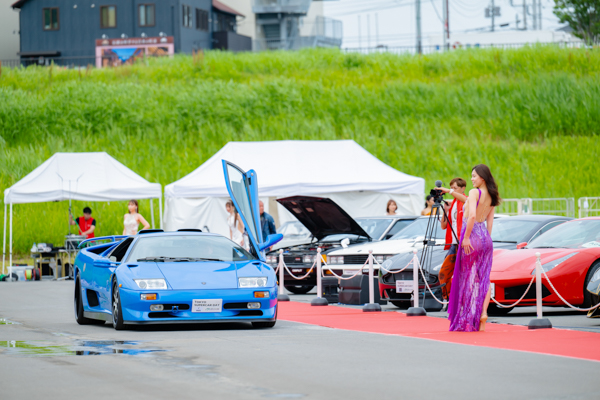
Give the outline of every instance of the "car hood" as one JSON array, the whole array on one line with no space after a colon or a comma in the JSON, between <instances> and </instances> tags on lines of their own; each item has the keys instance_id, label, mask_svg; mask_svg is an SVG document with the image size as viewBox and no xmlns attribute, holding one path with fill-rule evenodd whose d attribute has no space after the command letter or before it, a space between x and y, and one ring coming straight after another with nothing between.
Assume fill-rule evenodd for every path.
<instances>
[{"instance_id":1,"label":"car hood","mask_svg":"<svg viewBox=\"0 0 600 400\"><path fill-rule=\"evenodd\" d=\"M276 200L282 205L293 215L310 231L313 236L319 240L329 235L338 234L358 235L366 237L370 237L353 218L348 215L342 208L329 198L324 198L304 196L293 196Z\"/></svg>"},{"instance_id":2,"label":"car hood","mask_svg":"<svg viewBox=\"0 0 600 400\"><path fill-rule=\"evenodd\" d=\"M368 254L369 250L373 250L373 254L396 254L408 251L415 248L423 248L423 243L422 238L416 239L409 239L389 240L377 242L370 242L363 244L359 244L351 246L328 253L328 256L342 256L347 255Z\"/></svg>"},{"instance_id":3,"label":"car hood","mask_svg":"<svg viewBox=\"0 0 600 400\"><path fill-rule=\"evenodd\" d=\"M156 264L172 289L177 290L206 289L233 289L238 287L236 263L216 262L166 262Z\"/></svg>"},{"instance_id":4,"label":"car hood","mask_svg":"<svg viewBox=\"0 0 600 400\"><path fill-rule=\"evenodd\" d=\"M492 272L496 273L501 272L506 272L523 271L529 273L535 268L536 257L536 253L540 252L542 265L575 252L581 252L581 249L558 248L554 249L539 249L533 248L531 249L507 250L508 251L495 252L492 267Z\"/></svg>"}]
</instances>

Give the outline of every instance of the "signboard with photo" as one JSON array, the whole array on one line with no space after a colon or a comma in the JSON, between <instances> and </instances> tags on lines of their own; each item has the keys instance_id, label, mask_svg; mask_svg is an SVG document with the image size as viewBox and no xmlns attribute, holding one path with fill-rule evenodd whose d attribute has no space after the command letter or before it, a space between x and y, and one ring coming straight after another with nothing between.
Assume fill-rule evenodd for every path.
<instances>
[{"instance_id":1,"label":"signboard with photo","mask_svg":"<svg viewBox=\"0 0 600 400\"><path fill-rule=\"evenodd\" d=\"M96 65L98 68L107 67L115 67L128 64L132 64L138 59L147 56L165 56L174 54L174 39L171 35L166 37L148 37L130 38L108 39L96 39Z\"/></svg>"}]
</instances>

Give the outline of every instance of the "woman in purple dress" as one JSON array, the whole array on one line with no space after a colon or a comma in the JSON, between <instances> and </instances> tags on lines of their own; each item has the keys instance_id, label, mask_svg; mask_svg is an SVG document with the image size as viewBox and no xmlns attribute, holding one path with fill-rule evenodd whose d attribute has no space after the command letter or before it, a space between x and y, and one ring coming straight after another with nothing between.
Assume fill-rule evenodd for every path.
<instances>
[{"instance_id":1,"label":"woman in purple dress","mask_svg":"<svg viewBox=\"0 0 600 400\"><path fill-rule=\"evenodd\" d=\"M471 180L475 189L470 190L468 199L464 206L464 214L460 241L452 283L448 310L450 323L450 331L484 331L487 318L487 309L490 299L490 273L492 265L493 244L491 237L495 207L499 205L501 200L497 186L489 168L482 163L473 168Z\"/></svg>"}]
</instances>

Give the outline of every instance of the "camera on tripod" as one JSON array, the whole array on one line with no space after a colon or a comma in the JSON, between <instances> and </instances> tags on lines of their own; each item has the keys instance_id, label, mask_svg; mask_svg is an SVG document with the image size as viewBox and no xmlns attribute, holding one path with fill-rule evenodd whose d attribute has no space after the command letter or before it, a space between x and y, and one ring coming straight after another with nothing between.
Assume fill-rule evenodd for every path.
<instances>
[{"instance_id":1,"label":"camera on tripod","mask_svg":"<svg viewBox=\"0 0 600 400\"><path fill-rule=\"evenodd\" d=\"M438 204L445 203L446 203L443 198L443 192L439 189L433 188L435 189L431 189L430 194L434 200L434 203ZM442 186L442 181L438 180L435 183L436 187L438 188Z\"/></svg>"}]
</instances>

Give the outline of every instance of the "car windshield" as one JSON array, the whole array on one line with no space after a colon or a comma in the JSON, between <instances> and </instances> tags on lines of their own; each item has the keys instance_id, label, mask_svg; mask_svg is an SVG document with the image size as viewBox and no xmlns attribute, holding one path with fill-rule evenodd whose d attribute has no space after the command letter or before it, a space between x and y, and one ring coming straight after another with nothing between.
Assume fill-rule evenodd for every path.
<instances>
[{"instance_id":1,"label":"car windshield","mask_svg":"<svg viewBox=\"0 0 600 400\"><path fill-rule=\"evenodd\" d=\"M529 239L528 234L540 223L535 221L527 221L509 218L499 218L494 220L491 237L493 242L501 242L520 243L525 242Z\"/></svg>"},{"instance_id":2,"label":"car windshield","mask_svg":"<svg viewBox=\"0 0 600 400\"><path fill-rule=\"evenodd\" d=\"M526 248L579 248L600 247L600 220L577 220L562 224L559 229L551 229L532 241Z\"/></svg>"},{"instance_id":3,"label":"car windshield","mask_svg":"<svg viewBox=\"0 0 600 400\"><path fill-rule=\"evenodd\" d=\"M390 238L389 240L407 239L414 239L420 237L424 237L426 233L427 228L430 218L419 218L402 230ZM435 238L438 239L444 239L446 231L441 229L438 219L434 217L431 222L434 224Z\"/></svg>"},{"instance_id":4,"label":"car windshield","mask_svg":"<svg viewBox=\"0 0 600 400\"><path fill-rule=\"evenodd\" d=\"M303 225L297 221L290 221L284 223L277 229L277 233L281 233L286 239L296 239L309 238L311 235L310 231Z\"/></svg>"},{"instance_id":5,"label":"car windshield","mask_svg":"<svg viewBox=\"0 0 600 400\"><path fill-rule=\"evenodd\" d=\"M256 258L244 249L225 237L213 235L160 235L162 236L144 237L139 238L135 244L128 258L128 262L147 261L220 261L229 262L255 260Z\"/></svg>"},{"instance_id":6,"label":"car windshield","mask_svg":"<svg viewBox=\"0 0 600 400\"><path fill-rule=\"evenodd\" d=\"M359 218L355 220L361 228L372 238L376 240L380 238L390 225L394 219L390 219L372 218Z\"/></svg>"}]
</instances>

